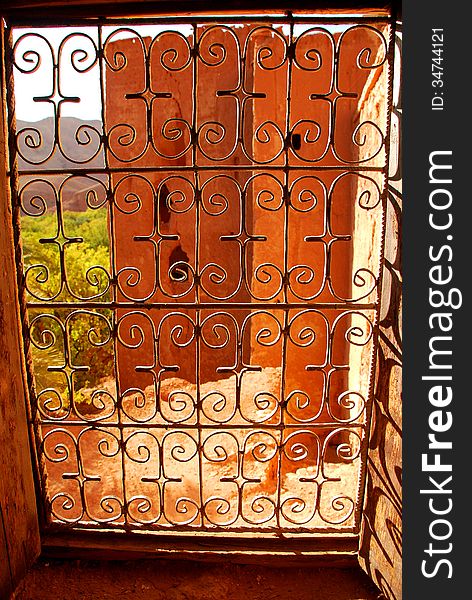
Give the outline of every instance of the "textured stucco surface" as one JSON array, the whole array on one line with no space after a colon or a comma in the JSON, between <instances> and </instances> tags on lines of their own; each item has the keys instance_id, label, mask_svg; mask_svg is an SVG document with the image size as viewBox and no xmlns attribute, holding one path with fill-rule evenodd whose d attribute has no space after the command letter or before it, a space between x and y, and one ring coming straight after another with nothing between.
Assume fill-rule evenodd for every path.
<instances>
[{"instance_id":1,"label":"textured stucco surface","mask_svg":"<svg viewBox=\"0 0 472 600\"><path fill-rule=\"evenodd\" d=\"M109 600L113 599L160 600L291 600L378 600L378 591L360 569L272 568L262 566L203 563L188 561L145 560L120 562L116 561L50 561L41 560L32 569L20 585L13 600Z\"/></svg>"}]
</instances>

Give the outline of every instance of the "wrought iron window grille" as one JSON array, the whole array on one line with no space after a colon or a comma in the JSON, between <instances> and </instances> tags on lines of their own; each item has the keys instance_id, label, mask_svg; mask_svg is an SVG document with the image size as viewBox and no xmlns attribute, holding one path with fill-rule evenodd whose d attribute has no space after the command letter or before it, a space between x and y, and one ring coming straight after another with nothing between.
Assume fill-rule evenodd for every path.
<instances>
[{"instance_id":1,"label":"wrought iron window grille","mask_svg":"<svg viewBox=\"0 0 472 600\"><path fill-rule=\"evenodd\" d=\"M15 232L24 249L17 257L29 366L30 406L47 523L49 528L255 537L356 536L360 523L380 309L393 69L393 24L390 18L357 16L336 17L283 14L271 16L79 20L70 28L12 27L9 68L15 79L17 103L9 90L11 174ZM41 106L46 117L38 122L19 112L19 95L28 90L29 108ZM92 98L97 105L95 118L81 116Z\"/></svg>"}]
</instances>

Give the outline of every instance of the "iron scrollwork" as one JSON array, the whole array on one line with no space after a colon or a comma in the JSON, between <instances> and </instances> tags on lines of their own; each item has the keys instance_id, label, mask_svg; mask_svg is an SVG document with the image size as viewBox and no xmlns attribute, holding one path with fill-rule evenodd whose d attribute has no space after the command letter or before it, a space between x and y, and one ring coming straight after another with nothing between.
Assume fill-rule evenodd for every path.
<instances>
[{"instance_id":1,"label":"iron scrollwork","mask_svg":"<svg viewBox=\"0 0 472 600\"><path fill-rule=\"evenodd\" d=\"M32 411L39 426L38 448L48 476L46 499L53 522L74 527L188 531L265 532L354 532L357 527L377 332L387 165L388 91L391 56L388 20L365 23L360 19L330 25L313 17L310 23L288 17L282 22L235 23L198 20L193 23L92 25L76 32L64 27L60 41L39 28L32 33L14 32L13 66L18 86L41 73L43 85L39 94L31 92L30 105L44 106L48 116L38 122L19 121L14 140L19 166L18 204L21 211L24 256L23 291L26 296L33 372ZM359 118L367 89L379 94L376 113L363 120ZM87 101L97 103L96 119L83 119L81 110ZM96 99L86 98L85 81Z\"/></svg>"}]
</instances>

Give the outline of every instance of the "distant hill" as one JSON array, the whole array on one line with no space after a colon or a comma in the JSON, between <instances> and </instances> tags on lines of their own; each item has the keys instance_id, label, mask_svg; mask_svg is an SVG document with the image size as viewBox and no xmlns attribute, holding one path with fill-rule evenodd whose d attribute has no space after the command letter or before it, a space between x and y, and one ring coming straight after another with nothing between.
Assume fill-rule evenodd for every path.
<instances>
[{"instance_id":1,"label":"distant hill","mask_svg":"<svg viewBox=\"0 0 472 600\"><path fill-rule=\"evenodd\" d=\"M60 122L60 129L61 143L64 155L57 146L51 158L40 164L32 164L18 157L18 164L21 188L29 181L35 181L28 188L30 195L41 194L43 184L34 180L39 179L41 170L55 169L71 173L78 169L84 170L104 167L104 153L102 147L94 160L88 160L98 148L94 137L89 145L76 143L76 134L82 126L91 126L101 133L102 127L100 120L85 121L72 117L61 117ZM52 117L35 122L17 120L17 132L26 129L34 129L40 132L42 137L42 147L37 150L31 150L26 146L20 147L24 156L36 161L46 158L51 150L52 142L54 138L54 122ZM85 210L84 195L84 179L80 178L69 183L65 189L62 200L64 209L69 210L81 211ZM45 178L57 187L64 178L60 175L50 175ZM21 171L32 170L37 171L39 175L21 175ZM80 138L85 141L84 132L80 132ZM51 204L50 199L45 199L50 208Z\"/></svg>"},{"instance_id":2,"label":"distant hill","mask_svg":"<svg viewBox=\"0 0 472 600\"><path fill-rule=\"evenodd\" d=\"M104 166L103 147L93 161L89 160L96 150L98 146L96 133L91 132L92 141L88 144L79 144L76 137L78 131L79 138L82 142L86 141L86 135L84 127L92 127L101 134L102 128L101 122L97 120L85 121L72 117L61 117L59 124L60 128L60 141L64 152L64 156L57 147L52 157L43 164L34 166L19 157L19 169L41 169L99 168ZM20 149L25 157L36 162L46 158L51 150L54 134L54 121L52 117L35 122L30 122L22 120L17 120L17 132L26 129L34 129L40 132L42 137L42 147L36 150L32 150L20 143ZM84 163L83 167L75 163Z\"/></svg>"}]
</instances>

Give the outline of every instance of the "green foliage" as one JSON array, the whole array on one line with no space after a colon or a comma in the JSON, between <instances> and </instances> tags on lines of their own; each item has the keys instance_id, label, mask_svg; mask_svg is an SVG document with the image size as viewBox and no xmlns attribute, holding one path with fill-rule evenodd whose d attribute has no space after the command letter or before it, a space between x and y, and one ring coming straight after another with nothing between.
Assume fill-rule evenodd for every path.
<instances>
[{"instance_id":1,"label":"green foliage","mask_svg":"<svg viewBox=\"0 0 472 600\"><path fill-rule=\"evenodd\" d=\"M107 212L103 209L80 212L66 211L63 216L63 232L59 228L56 212L48 212L38 217L22 216L22 238L28 296L28 301L49 300L74 303L78 299L106 302L111 300L109 288L110 258ZM68 353L71 366L86 366L87 370L76 371L73 375L74 401L78 404L91 403L91 394L81 392L83 388L99 388L99 380L111 376L113 372L113 346L111 341L104 343L110 336L112 312L108 309L102 309L92 314L81 312L72 318L67 329L69 341ZM51 370L51 366L61 367L65 365L64 339L59 325L51 318L43 316L32 329L32 338L39 347L32 349L37 392L53 387L60 395L62 406L66 408L70 402L66 375ZM74 308L69 309L51 308L40 312L56 317L63 323ZM39 313L32 308L29 315L31 323ZM51 403L59 404L54 393L50 392ZM53 344L46 343L51 337L50 332L57 338ZM62 245L64 270L61 270L61 250Z\"/></svg>"},{"instance_id":2,"label":"green foliage","mask_svg":"<svg viewBox=\"0 0 472 600\"><path fill-rule=\"evenodd\" d=\"M22 234L24 259L27 272L27 288L36 299L54 299L64 301L73 301L74 295L84 299L110 300L107 291L110 267L108 229L106 213L102 211L89 211L81 213L66 211L63 218L64 232L59 231L56 213L50 212L40 217L22 217ZM63 249L65 272L61 273L61 244ZM61 291L61 280L64 285Z\"/></svg>"}]
</instances>

